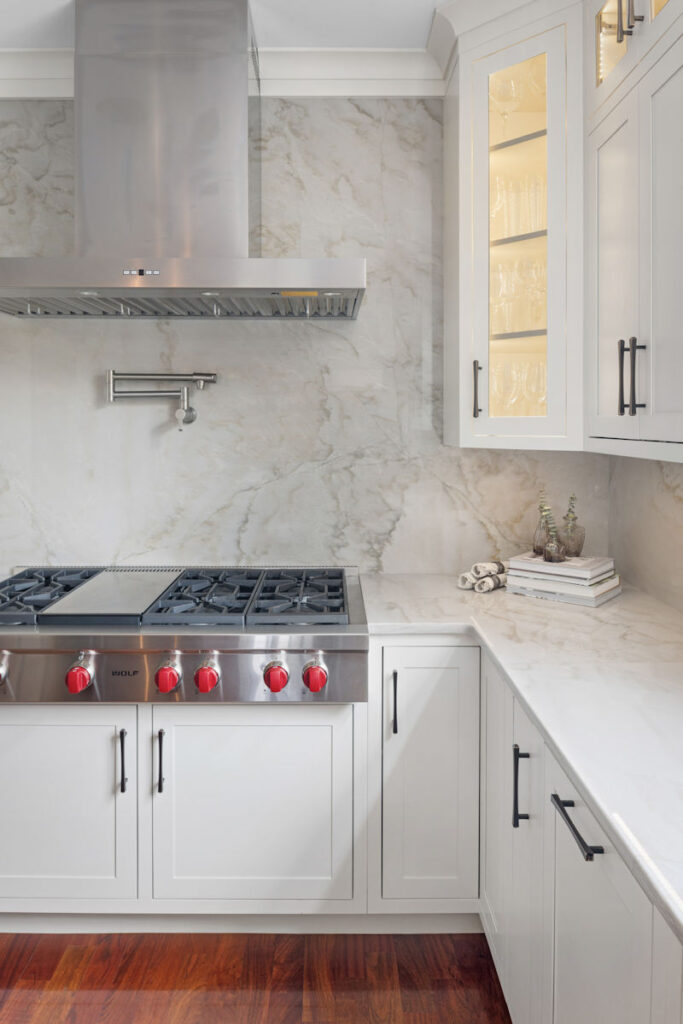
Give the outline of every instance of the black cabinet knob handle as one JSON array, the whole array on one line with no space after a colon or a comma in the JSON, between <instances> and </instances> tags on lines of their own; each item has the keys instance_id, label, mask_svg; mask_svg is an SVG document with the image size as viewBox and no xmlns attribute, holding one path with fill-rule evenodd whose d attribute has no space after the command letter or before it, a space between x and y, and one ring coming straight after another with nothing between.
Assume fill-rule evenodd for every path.
<instances>
[{"instance_id":1,"label":"black cabinet knob handle","mask_svg":"<svg viewBox=\"0 0 683 1024\"><path fill-rule=\"evenodd\" d=\"M393 721L392 730L393 734L397 734L398 732L397 698L398 678L398 672L393 670Z\"/></svg>"}]
</instances>

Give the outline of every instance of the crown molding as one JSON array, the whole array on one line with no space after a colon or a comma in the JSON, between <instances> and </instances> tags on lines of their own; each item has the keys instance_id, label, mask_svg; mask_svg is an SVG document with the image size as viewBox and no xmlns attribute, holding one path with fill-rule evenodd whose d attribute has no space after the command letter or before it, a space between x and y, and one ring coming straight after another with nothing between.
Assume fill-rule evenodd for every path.
<instances>
[{"instance_id":1,"label":"crown molding","mask_svg":"<svg viewBox=\"0 0 683 1024\"><path fill-rule=\"evenodd\" d=\"M369 49L259 49L262 95L280 97L327 96L404 96L411 97L440 96L444 95L444 82L440 67L432 55L425 50Z\"/></svg>"},{"instance_id":2,"label":"crown molding","mask_svg":"<svg viewBox=\"0 0 683 1024\"><path fill-rule=\"evenodd\" d=\"M386 96L435 97L444 96L444 80L439 65L433 56L425 50L365 49L261 49L259 53L263 97ZM74 93L74 50L63 50L0 50L0 99L72 98Z\"/></svg>"},{"instance_id":3,"label":"crown molding","mask_svg":"<svg viewBox=\"0 0 683 1024\"><path fill-rule=\"evenodd\" d=\"M0 50L0 98L19 99L72 98L74 89L74 58L73 49L10 50Z\"/></svg>"}]
</instances>

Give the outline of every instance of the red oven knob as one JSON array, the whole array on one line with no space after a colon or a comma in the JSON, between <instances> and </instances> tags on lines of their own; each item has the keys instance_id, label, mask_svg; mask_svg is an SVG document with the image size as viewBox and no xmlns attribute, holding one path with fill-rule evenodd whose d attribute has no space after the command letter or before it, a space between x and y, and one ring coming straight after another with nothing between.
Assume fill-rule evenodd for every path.
<instances>
[{"instance_id":1,"label":"red oven knob","mask_svg":"<svg viewBox=\"0 0 683 1024\"><path fill-rule=\"evenodd\" d=\"M88 688L92 682L92 676L90 671L82 665L72 665L66 673L65 681L68 691L72 694L77 694Z\"/></svg>"},{"instance_id":2,"label":"red oven knob","mask_svg":"<svg viewBox=\"0 0 683 1024\"><path fill-rule=\"evenodd\" d=\"M328 680L328 674L326 669L316 661L305 666L303 673L303 679L304 683L309 690L314 693L320 692L325 686Z\"/></svg>"},{"instance_id":3,"label":"red oven knob","mask_svg":"<svg viewBox=\"0 0 683 1024\"><path fill-rule=\"evenodd\" d=\"M156 686L160 693L170 693L177 687L180 681L180 673L178 669L172 665L162 665L157 670L155 677Z\"/></svg>"},{"instance_id":4,"label":"red oven knob","mask_svg":"<svg viewBox=\"0 0 683 1024\"><path fill-rule=\"evenodd\" d=\"M286 686L289 680L289 675L283 664L279 662L272 662L264 669L264 682L271 692L277 693L283 690Z\"/></svg>"},{"instance_id":5,"label":"red oven knob","mask_svg":"<svg viewBox=\"0 0 683 1024\"><path fill-rule=\"evenodd\" d=\"M209 693L219 684L220 676L218 669L211 665L202 665L196 671L194 677L195 684L199 692L204 693Z\"/></svg>"}]
</instances>

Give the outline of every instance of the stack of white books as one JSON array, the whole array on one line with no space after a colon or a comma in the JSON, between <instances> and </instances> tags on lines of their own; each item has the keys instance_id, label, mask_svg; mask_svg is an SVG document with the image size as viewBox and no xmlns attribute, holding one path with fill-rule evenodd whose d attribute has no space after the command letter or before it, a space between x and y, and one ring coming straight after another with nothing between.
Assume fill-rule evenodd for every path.
<instances>
[{"instance_id":1,"label":"stack of white books","mask_svg":"<svg viewBox=\"0 0 683 1024\"><path fill-rule=\"evenodd\" d=\"M531 551L510 559L507 581L507 592L524 594L538 598L592 607L597 607L621 593L620 577L614 572L614 559L607 557L572 557L560 563L548 562Z\"/></svg>"}]
</instances>

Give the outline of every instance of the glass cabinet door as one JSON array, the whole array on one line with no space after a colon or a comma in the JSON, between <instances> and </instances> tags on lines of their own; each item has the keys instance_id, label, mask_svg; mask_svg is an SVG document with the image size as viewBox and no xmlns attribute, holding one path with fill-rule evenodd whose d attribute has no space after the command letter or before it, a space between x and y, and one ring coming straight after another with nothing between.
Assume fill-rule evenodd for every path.
<instances>
[{"instance_id":1,"label":"glass cabinet door","mask_svg":"<svg viewBox=\"0 0 683 1024\"><path fill-rule=\"evenodd\" d=\"M472 351L474 402L470 403L472 437L536 437L567 434L567 159L566 44L564 27L558 27L482 59L473 72L472 136L473 140L472 189L473 200ZM580 346L580 336L571 341Z\"/></svg>"},{"instance_id":2,"label":"glass cabinet door","mask_svg":"<svg viewBox=\"0 0 683 1024\"><path fill-rule=\"evenodd\" d=\"M547 55L542 53L492 74L489 78L489 246L490 250L488 390L489 417L545 416L547 411L547 208L548 182L547 135Z\"/></svg>"},{"instance_id":3,"label":"glass cabinet door","mask_svg":"<svg viewBox=\"0 0 683 1024\"><path fill-rule=\"evenodd\" d=\"M596 16L595 26L596 42L596 85L601 85L608 77L627 52L629 35L624 32L624 4L629 0L607 0ZM667 0L653 0L654 3L663 3Z\"/></svg>"}]
</instances>

